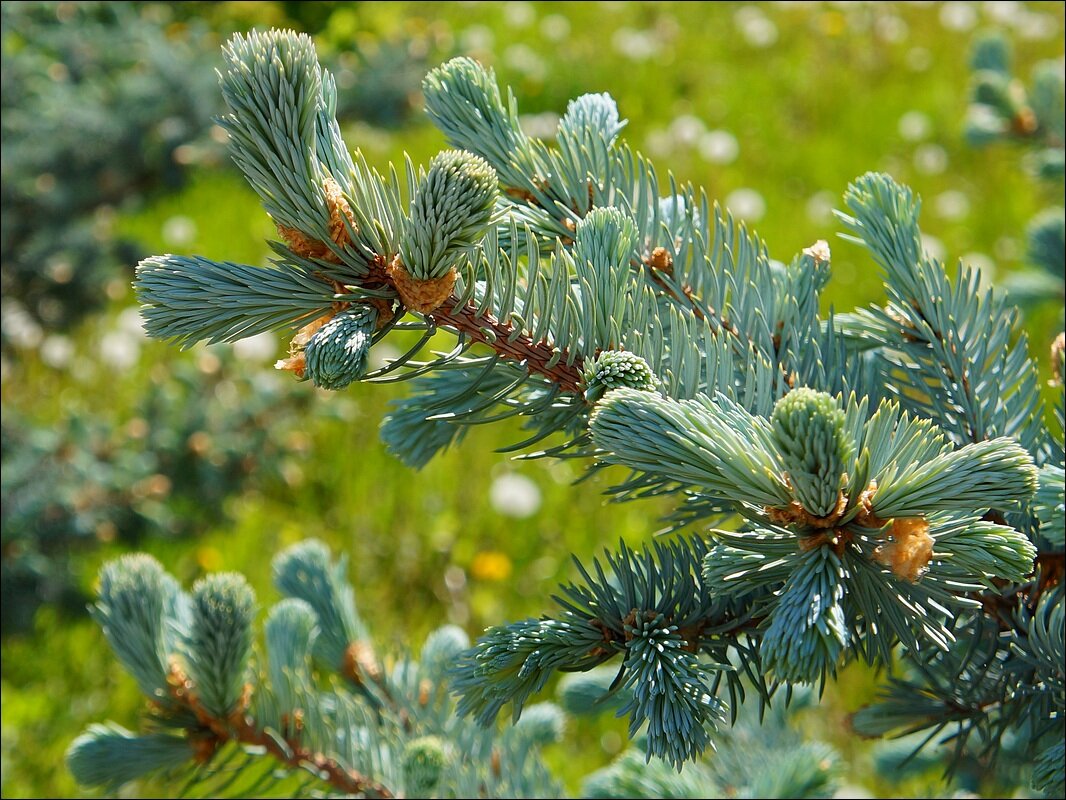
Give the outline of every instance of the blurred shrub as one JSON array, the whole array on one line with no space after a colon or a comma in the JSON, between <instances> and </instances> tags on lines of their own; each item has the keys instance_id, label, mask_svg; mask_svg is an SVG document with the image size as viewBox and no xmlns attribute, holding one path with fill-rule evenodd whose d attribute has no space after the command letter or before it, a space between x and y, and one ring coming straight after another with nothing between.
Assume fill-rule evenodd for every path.
<instances>
[{"instance_id":1,"label":"blurred shrub","mask_svg":"<svg viewBox=\"0 0 1066 800\"><path fill-rule=\"evenodd\" d=\"M1036 64L1028 85L1013 74L1010 44L1000 32L992 31L979 36L974 42L970 60L973 71L965 127L966 138L975 148L1005 141L1025 148L1025 168L1049 187L1052 195L1061 202L1066 164L1066 90L1061 61L1043 61ZM1056 204L1043 209L1029 223L1026 233L1028 262L1043 270L1010 274L1004 282L1016 302L1030 304L1045 300L1054 300L1061 306L1064 293L1063 273L1066 250L1066 213L1062 205Z\"/></svg>"},{"instance_id":2,"label":"blurred shrub","mask_svg":"<svg viewBox=\"0 0 1066 800\"><path fill-rule=\"evenodd\" d=\"M220 102L214 74L202 64L217 57L219 40L243 20L231 3L212 9L209 4L32 2L3 4L0 14L2 33L2 131L0 214L0 263L4 310L49 330L65 329L106 301L106 283L114 277L130 278L133 264L146 253L136 242L113 237L110 224L116 213L149 195L181 186L188 165L221 156L222 146L208 134ZM385 127L403 124L413 110L431 46L424 37L403 37L384 42L359 33L362 25L358 10L333 3L277 3L256 12L267 17L314 16L329 54L326 65L338 76L338 116ZM13 332L5 327L0 342L5 349L12 343Z\"/></svg>"},{"instance_id":3,"label":"blurred shrub","mask_svg":"<svg viewBox=\"0 0 1066 800\"><path fill-rule=\"evenodd\" d=\"M216 53L215 41L193 25L168 30L152 17L153 9L129 3L4 3L0 15L2 31L2 229L0 254L5 312L17 302L44 328L65 328L105 300L104 284L123 264L130 268L140 254L132 243L113 240L108 230L114 207L155 190L180 185L185 164L195 159L194 139L208 148L219 147L204 136L219 101L214 76L202 67L205 53Z\"/></svg>"},{"instance_id":4,"label":"blurred shrub","mask_svg":"<svg viewBox=\"0 0 1066 800\"><path fill-rule=\"evenodd\" d=\"M189 166L224 159L223 143L211 134L220 99L215 76L203 63L217 58L219 41L235 27L244 27L242 4L212 4L31 2L0 5L2 88L0 219L0 287L3 293L2 346L39 344L43 332L67 329L106 303L113 280L123 294L135 262L146 253L136 242L114 235L112 221L142 202L182 187ZM43 601L79 610L84 602L73 552L116 537L132 543L146 535L196 533L222 520L227 496L283 478L291 454L301 446L298 423L308 399L274 391L274 375L221 379L180 362L173 376L158 379L130 406L122 399L122 422L104 421L117 413L105 397L91 415L71 416L54 425L39 423L28 403L6 396L2 424L2 618L4 634L24 628ZM338 77L338 115L384 126L402 124L413 109L431 46L423 37L378 40L364 32L359 9L332 3L307 4L269 3L255 12L256 25L273 16L281 23L293 12L319 14L329 69ZM204 398L221 393L225 400L206 402Z\"/></svg>"},{"instance_id":5,"label":"blurred shrub","mask_svg":"<svg viewBox=\"0 0 1066 800\"><path fill-rule=\"evenodd\" d=\"M333 58L325 59L325 66L332 71L338 81L338 119L357 119L379 127L398 127L406 123L421 102L420 89L421 81L430 68L425 47L416 40L398 39L387 43L370 42L346 44L343 40L337 40L338 54Z\"/></svg>"},{"instance_id":6,"label":"blurred shrub","mask_svg":"<svg viewBox=\"0 0 1066 800\"><path fill-rule=\"evenodd\" d=\"M171 372L161 372L125 418L110 423L98 416L74 415L57 425L41 425L5 407L2 416L2 472L0 478L2 537L2 618L4 634L24 628L41 602L55 602L73 610L85 605L75 570L75 554L95 543L119 538L132 544L148 534L194 534L225 521L227 496L254 488L282 488L293 481L295 457L309 445L300 424L309 416L313 395L294 393L273 372L245 378L235 362L205 373L189 362L178 362Z\"/></svg>"}]
</instances>

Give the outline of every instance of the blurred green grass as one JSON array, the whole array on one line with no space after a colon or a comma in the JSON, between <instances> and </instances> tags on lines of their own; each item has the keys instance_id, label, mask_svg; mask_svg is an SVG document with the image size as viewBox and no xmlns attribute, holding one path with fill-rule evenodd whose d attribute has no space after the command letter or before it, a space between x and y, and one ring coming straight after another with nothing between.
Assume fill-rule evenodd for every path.
<instances>
[{"instance_id":1,"label":"blurred green grass","mask_svg":"<svg viewBox=\"0 0 1066 800\"><path fill-rule=\"evenodd\" d=\"M315 3L315 32L324 52L340 52L353 40L366 49L399 40L433 60L464 52L493 65L501 82L514 86L523 115L562 114L569 99L585 92L609 91L630 121L624 136L666 170L743 212L781 261L819 238L831 241L835 272L826 301L842 311L881 298L875 267L854 247L834 237L839 228L828 215L850 179L870 169L887 170L926 198L924 228L950 261L962 255L1002 273L1020 267L1025 222L1054 198L1020 169L1021 152L1008 147L972 151L962 141L970 39L981 26L1006 27L1015 41L1019 75L1041 58L1062 57L1064 7L1059 3L1018 4L1009 18L987 3L769 4L765 3ZM588 559L620 540L639 545L654 531L661 504L606 504L601 494L610 474L574 487L578 466L563 462L513 462L492 450L519 438L513 425L477 428L455 449L414 473L387 454L377 437L378 422L403 386L356 386L341 395L321 395L316 402L331 411L290 432L299 445L278 493L234 496L227 511L234 521L195 539L152 541L145 546L181 579L190 582L209 569L245 571L265 603L271 602L269 555L302 537L319 536L351 557L350 573L363 614L386 652L417 645L433 627L452 620L475 634L487 625L546 612L556 583L573 577L569 553ZM4 796L78 796L62 762L63 751L86 723L107 717L135 726L140 701L91 623L44 608L29 635L3 639L1 788ZM44 424L74 412L123 419L150 374L185 358L211 368L209 349L183 353L156 343L142 342L137 365L125 370L101 361L100 340L134 298L119 288L108 315L73 333L76 357L68 369L49 368L33 351L4 366L3 401ZM118 228L155 252L190 252L254 263L266 257L270 223L229 166L198 172L186 190L119 219ZM845 734L843 716L871 694L869 677L854 670L828 694L828 709L809 726L842 748L851 761L848 782L868 786L868 755ZM443 138L419 114L400 131L348 125L348 142L380 167L407 151L423 162L443 145ZM624 744L624 725L610 720L580 724L569 744L548 754L571 788ZM290 3L198 4L220 31L287 22L289 15L313 17ZM539 494L539 508L527 518L507 516L487 501L492 482L511 472L529 478ZM82 583L89 588L100 564L120 551L106 543L82 559ZM1027 320L1038 355L1050 339L1054 310ZM260 354L247 368L268 372L272 357ZM291 384L293 394L314 391L306 384ZM936 784L905 787L918 795Z\"/></svg>"}]
</instances>

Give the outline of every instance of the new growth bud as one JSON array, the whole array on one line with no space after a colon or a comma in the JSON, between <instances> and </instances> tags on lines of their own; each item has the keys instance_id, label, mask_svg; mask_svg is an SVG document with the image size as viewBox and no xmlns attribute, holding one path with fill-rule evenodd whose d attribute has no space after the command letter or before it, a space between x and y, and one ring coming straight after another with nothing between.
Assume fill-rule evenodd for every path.
<instances>
[{"instance_id":1,"label":"new growth bud","mask_svg":"<svg viewBox=\"0 0 1066 800\"><path fill-rule=\"evenodd\" d=\"M782 456L795 497L807 512L816 517L824 517L836 509L847 463L853 455L854 445L848 439L845 429L845 415L834 396L804 388L789 393L776 404L771 420L774 438Z\"/></svg>"},{"instance_id":2,"label":"new growth bud","mask_svg":"<svg viewBox=\"0 0 1066 800\"><path fill-rule=\"evenodd\" d=\"M420 182L412 198L399 249L401 261L409 274L418 281L440 278L458 266L471 248L481 241L487 232L498 195L498 183L495 171L484 159L464 151L453 150L440 153L432 160L429 170Z\"/></svg>"},{"instance_id":3,"label":"new growth bud","mask_svg":"<svg viewBox=\"0 0 1066 800\"><path fill-rule=\"evenodd\" d=\"M657 380L647 363L641 357L626 351L607 350L587 361L584 368L585 398L590 403L595 403L606 393L616 388L625 387L652 392L656 388Z\"/></svg>"},{"instance_id":4,"label":"new growth bud","mask_svg":"<svg viewBox=\"0 0 1066 800\"><path fill-rule=\"evenodd\" d=\"M342 389L365 374L368 362L368 355L377 319L377 310L367 305L357 305L338 314L326 322L311 338L304 349L305 365L305 374L319 387L332 390Z\"/></svg>"},{"instance_id":5,"label":"new growth bud","mask_svg":"<svg viewBox=\"0 0 1066 800\"><path fill-rule=\"evenodd\" d=\"M438 785L442 773L446 767L447 761L443 743L438 736L426 736L410 741L403 752L403 771L409 797L428 797Z\"/></svg>"}]
</instances>

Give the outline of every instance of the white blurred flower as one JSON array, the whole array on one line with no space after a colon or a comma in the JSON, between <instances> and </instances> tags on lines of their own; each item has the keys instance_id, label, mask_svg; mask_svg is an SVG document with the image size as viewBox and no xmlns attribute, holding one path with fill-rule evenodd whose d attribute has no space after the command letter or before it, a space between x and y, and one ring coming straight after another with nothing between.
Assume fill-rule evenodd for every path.
<instances>
[{"instance_id":1,"label":"white blurred flower","mask_svg":"<svg viewBox=\"0 0 1066 800\"><path fill-rule=\"evenodd\" d=\"M495 42L495 37L491 29L483 25L473 25L463 30L460 35L461 49L465 51L488 51L492 49Z\"/></svg>"},{"instance_id":2,"label":"white blurred flower","mask_svg":"<svg viewBox=\"0 0 1066 800\"><path fill-rule=\"evenodd\" d=\"M943 262L946 256L947 251L945 246L941 240L931 235L923 233L921 237L922 248L925 254L930 258L938 261Z\"/></svg>"},{"instance_id":3,"label":"white blurred flower","mask_svg":"<svg viewBox=\"0 0 1066 800\"><path fill-rule=\"evenodd\" d=\"M232 381L227 379L219 381L214 388L214 395L219 404L225 407L232 408L236 408L240 400L240 394L236 386Z\"/></svg>"},{"instance_id":4,"label":"white blurred flower","mask_svg":"<svg viewBox=\"0 0 1066 800\"><path fill-rule=\"evenodd\" d=\"M202 349L197 358L197 367L203 374L210 375L217 373L221 367L221 360L213 351Z\"/></svg>"},{"instance_id":5,"label":"white blurred flower","mask_svg":"<svg viewBox=\"0 0 1066 800\"><path fill-rule=\"evenodd\" d=\"M706 129L705 123L699 118L690 114L681 114L672 121L669 130L670 134L677 143L689 146L694 145L703 134Z\"/></svg>"},{"instance_id":6,"label":"white blurred flower","mask_svg":"<svg viewBox=\"0 0 1066 800\"><path fill-rule=\"evenodd\" d=\"M821 223L826 223L832 221L832 213L837 201L836 195L828 191L820 191L809 198L806 204L806 212L808 217L812 222Z\"/></svg>"},{"instance_id":7,"label":"white blurred flower","mask_svg":"<svg viewBox=\"0 0 1066 800\"><path fill-rule=\"evenodd\" d=\"M47 365L56 369L63 369L69 364L74 354L74 345L68 337L57 334L52 334L45 338L39 349L40 358Z\"/></svg>"},{"instance_id":8,"label":"white blurred flower","mask_svg":"<svg viewBox=\"0 0 1066 800\"><path fill-rule=\"evenodd\" d=\"M43 332L40 326L26 310L19 303L12 301L8 301L3 303L0 315L0 325L6 338L18 349L34 349L40 344L43 338Z\"/></svg>"},{"instance_id":9,"label":"white blurred flower","mask_svg":"<svg viewBox=\"0 0 1066 800\"><path fill-rule=\"evenodd\" d=\"M741 188L733 191L725 199L725 205L732 212L734 216L749 222L756 222L762 218L766 211L766 204L764 199L758 191L750 188Z\"/></svg>"},{"instance_id":10,"label":"white blurred flower","mask_svg":"<svg viewBox=\"0 0 1066 800\"><path fill-rule=\"evenodd\" d=\"M1049 14L1027 11L1016 20L1015 28L1020 38L1030 40L1045 40L1053 38L1058 33L1060 29L1055 17Z\"/></svg>"},{"instance_id":11,"label":"white blurred flower","mask_svg":"<svg viewBox=\"0 0 1066 800\"><path fill-rule=\"evenodd\" d=\"M944 219L955 220L965 217L970 212L970 202L968 197L964 192L957 190L948 190L935 197L934 207L937 214Z\"/></svg>"},{"instance_id":12,"label":"white blurred flower","mask_svg":"<svg viewBox=\"0 0 1066 800\"><path fill-rule=\"evenodd\" d=\"M144 327L144 321L139 309L135 307L131 307L123 310L118 316L116 321L118 329L133 335L143 338L148 338L147 333Z\"/></svg>"},{"instance_id":13,"label":"white blurred flower","mask_svg":"<svg viewBox=\"0 0 1066 800\"><path fill-rule=\"evenodd\" d=\"M505 20L510 27L521 28L526 27L534 21L535 17L535 12L531 4L518 0L513 0L504 4L504 16Z\"/></svg>"},{"instance_id":14,"label":"white blurred flower","mask_svg":"<svg viewBox=\"0 0 1066 800\"><path fill-rule=\"evenodd\" d=\"M928 175L940 174L944 172L948 165L948 155L944 148L935 144L923 144L915 149L914 156L914 166L920 173Z\"/></svg>"},{"instance_id":15,"label":"white blurred flower","mask_svg":"<svg viewBox=\"0 0 1066 800\"><path fill-rule=\"evenodd\" d=\"M503 60L511 68L519 72L539 80L543 80L547 73L547 64L543 58L527 45L523 44L515 44L506 48L503 54Z\"/></svg>"},{"instance_id":16,"label":"white blurred flower","mask_svg":"<svg viewBox=\"0 0 1066 800\"><path fill-rule=\"evenodd\" d=\"M569 36L571 28L570 24L567 18L559 14L549 14L542 19L540 26L541 33L545 39L554 42L559 42L565 40Z\"/></svg>"},{"instance_id":17,"label":"white blurred flower","mask_svg":"<svg viewBox=\"0 0 1066 800\"><path fill-rule=\"evenodd\" d=\"M612 44L616 52L625 57L635 61L643 61L652 58L658 51L658 46L653 35L649 32L623 27L616 30L612 38Z\"/></svg>"},{"instance_id":18,"label":"white blurred flower","mask_svg":"<svg viewBox=\"0 0 1066 800\"><path fill-rule=\"evenodd\" d=\"M399 349L387 342L383 341L376 344L370 349L369 358L371 369L375 370L383 368L402 355Z\"/></svg>"},{"instance_id":19,"label":"white blurred flower","mask_svg":"<svg viewBox=\"0 0 1066 800\"><path fill-rule=\"evenodd\" d=\"M507 473L496 478L492 483L490 489L490 503L497 512L504 515L517 518L525 518L530 516L538 510L541 504L541 493L539 487L528 477L515 473Z\"/></svg>"},{"instance_id":20,"label":"white blurred flower","mask_svg":"<svg viewBox=\"0 0 1066 800\"><path fill-rule=\"evenodd\" d=\"M1015 238L1007 236L998 238L993 247L996 259L1003 261L1013 261L1019 258L1021 250L1019 240Z\"/></svg>"},{"instance_id":21,"label":"white blurred flower","mask_svg":"<svg viewBox=\"0 0 1066 800\"><path fill-rule=\"evenodd\" d=\"M908 141L917 142L928 138L932 131L932 122L928 115L920 111L914 110L903 113L898 124L898 130L902 138Z\"/></svg>"},{"instance_id":22,"label":"white blurred flower","mask_svg":"<svg viewBox=\"0 0 1066 800\"><path fill-rule=\"evenodd\" d=\"M942 26L946 29L960 31L967 31L973 28L977 22L977 12L973 5L967 2L954 1L948 2L941 6L939 13L939 18Z\"/></svg>"},{"instance_id":23,"label":"white blurred flower","mask_svg":"<svg viewBox=\"0 0 1066 800\"><path fill-rule=\"evenodd\" d=\"M1000 23L1007 24L1012 22L1025 11L1023 3L1012 0L995 0L990 2L984 2L982 6L984 13L992 19Z\"/></svg>"},{"instance_id":24,"label":"white blurred flower","mask_svg":"<svg viewBox=\"0 0 1066 800\"><path fill-rule=\"evenodd\" d=\"M673 138L667 130L661 128L657 128L649 131L645 137L645 147L650 155L658 157L665 157L671 154L673 150L674 142Z\"/></svg>"},{"instance_id":25,"label":"white blurred flower","mask_svg":"<svg viewBox=\"0 0 1066 800\"><path fill-rule=\"evenodd\" d=\"M46 271L50 279L59 284L65 284L70 282L74 276L74 268L70 261L62 258L54 260L47 264Z\"/></svg>"},{"instance_id":26,"label":"white blurred flower","mask_svg":"<svg viewBox=\"0 0 1066 800\"><path fill-rule=\"evenodd\" d=\"M906 22L901 18L892 14L883 14L878 17L875 24L875 33L883 40L890 43L898 43L906 40L909 34L909 28Z\"/></svg>"},{"instance_id":27,"label":"white blurred flower","mask_svg":"<svg viewBox=\"0 0 1066 800\"><path fill-rule=\"evenodd\" d=\"M754 47L762 48L770 46L777 40L778 34L777 27L758 6L743 6L734 13L734 23L746 41Z\"/></svg>"},{"instance_id":28,"label":"white blurred flower","mask_svg":"<svg viewBox=\"0 0 1066 800\"><path fill-rule=\"evenodd\" d=\"M99 346L99 356L108 369L121 371L127 370L135 365L139 359L141 347L141 337L121 329L108 332L101 339Z\"/></svg>"},{"instance_id":29,"label":"white blurred flower","mask_svg":"<svg viewBox=\"0 0 1066 800\"><path fill-rule=\"evenodd\" d=\"M176 246L188 245L197 237L197 226L191 218L183 215L174 215L163 222L161 230L162 238L167 245Z\"/></svg>"},{"instance_id":30,"label":"white blurred flower","mask_svg":"<svg viewBox=\"0 0 1066 800\"><path fill-rule=\"evenodd\" d=\"M545 111L538 113L521 115L519 121L522 129L529 137L544 139L552 139L556 137L560 116L554 111Z\"/></svg>"},{"instance_id":31,"label":"white blurred flower","mask_svg":"<svg viewBox=\"0 0 1066 800\"><path fill-rule=\"evenodd\" d=\"M233 346L234 355L241 360L256 362L265 362L273 359L277 350L277 340L274 333L267 331L235 342Z\"/></svg>"},{"instance_id":32,"label":"white blurred flower","mask_svg":"<svg viewBox=\"0 0 1066 800\"><path fill-rule=\"evenodd\" d=\"M700 154L708 162L725 164L733 162L739 154L739 144L736 137L728 131L720 130L711 130L699 136L698 146Z\"/></svg>"}]
</instances>

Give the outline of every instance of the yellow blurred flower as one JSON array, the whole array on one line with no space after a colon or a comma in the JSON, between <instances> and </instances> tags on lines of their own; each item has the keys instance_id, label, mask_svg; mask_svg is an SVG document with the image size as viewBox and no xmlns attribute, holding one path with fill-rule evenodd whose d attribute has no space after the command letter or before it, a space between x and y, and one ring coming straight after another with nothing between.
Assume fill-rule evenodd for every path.
<instances>
[{"instance_id":1,"label":"yellow blurred flower","mask_svg":"<svg viewBox=\"0 0 1066 800\"><path fill-rule=\"evenodd\" d=\"M205 571L213 571L218 569L222 563L222 556L218 549L210 546L202 546L196 549L196 560L198 565Z\"/></svg>"},{"instance_id":2,"label":"yellow blurred flower","mask_svg":"<svg viewBox=\"0 0 1066 800\"><path fill-rule=\"evenodd\" d=\"M483 551L476 554L469 569L474 579L490 581L502 581L511 575L513 567L511 560L506 554L498 551Z\"/></svg>"}]
</instances>

